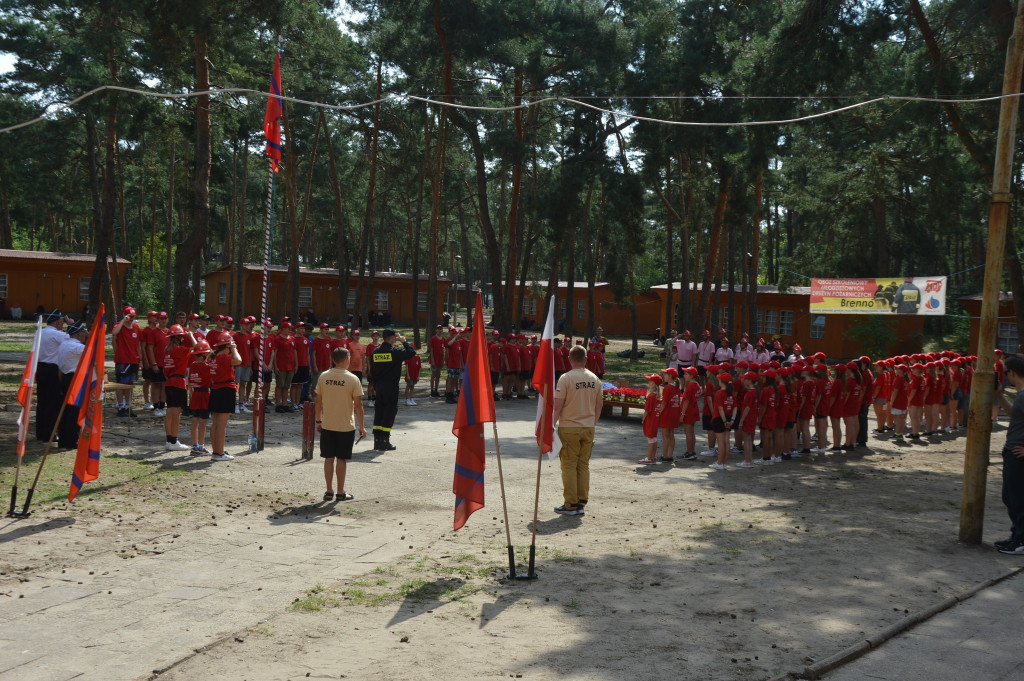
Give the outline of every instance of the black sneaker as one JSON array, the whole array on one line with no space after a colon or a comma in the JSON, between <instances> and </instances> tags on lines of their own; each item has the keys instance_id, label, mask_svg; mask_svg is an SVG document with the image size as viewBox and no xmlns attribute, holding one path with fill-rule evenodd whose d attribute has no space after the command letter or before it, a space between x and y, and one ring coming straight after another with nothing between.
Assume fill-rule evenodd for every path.
<instances>
[{"instance_id":1,"label":"black sneaker","mask_svg":"<svg viewBox=\"0 0 1024 681\"><path fill-rule=\"evenodd\" d=\"M1024 556L1024 540L1016 540L1011 543L1002 547L998 548L999 552L1004 554L1011 555Z\"/></svg>"},{"instance_id":2,"label":"black sneaker","mask_svg":"<svg viewBox=\"0 0 1024 681\"><path fill-rule=\"evenodd\" d=\"M792 458L791 454L787 452L782 454L781 457L784 460L791 460Z\"/></svg>"},{"instance_id":3,"label":"black sneaker","mask_svg":"<svg viewBox=\"0 0 1024 681\"><path fill-rule=\"evenodd\" d=\"M1011 536L1011 538L1005 540L1001 540L993 542L993 546L997 549L1002 549L1006 547L1014 545L1014 540Z\"/></svg>"},{"instance_id":4,"label":"black sneaker","mask_svg":"<svg viewBox=\"0 0 1024 681\"><path fill-rule=\"evenodd\" d=\"M696 460L697 458L697 454L693 452L686 452L681 458L685 460Z\"/></svg>"},{"instance_id":5,"label":"black sneaker","mask_svg":"<svg viewBox=\"0 0 1024 681\"><path fill-rule=\"evenodd\" d=\"M575 516L580 516L585 515L585 511L582 507L573 509L569 509L562 505L554 508L554 512L564 515Z\"/></svg>"},{"instance_id":6,"label":"black sneaker","mask_svg":"<svg viewBox=\"0 0 1024 681\"><path fill-rule=\"evenodd\" d=\"M117 411L117 417L126 417L127 415L126 410L119 408Z\"/></svg>"}]
</instances>

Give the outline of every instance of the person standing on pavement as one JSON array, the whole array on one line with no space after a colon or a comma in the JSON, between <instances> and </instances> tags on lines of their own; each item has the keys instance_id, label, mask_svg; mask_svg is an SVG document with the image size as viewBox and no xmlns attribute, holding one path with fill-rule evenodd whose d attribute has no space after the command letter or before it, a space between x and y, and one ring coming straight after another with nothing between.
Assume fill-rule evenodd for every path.
<instances>
[{"instance_id":1,"label":"person standing on pavement","mask_svg":"<svg viewBox=\"0 0 1024 681\"><path fill-rule=\"evenodd\" d=\"M37 409L36 428L36 439L48 441L57 423L57 418L64 395L61 389L60 371L58 366L60 345L68 338L63 331L66 318L56 309L43 316L44 326L41 335L36 378Z\"/></svg>"},{"instance_id":2,"label":"person standing on pavement","mask_svg":"<svg viewBox=\"0 0 1024 681\"><path fill-rule=\"evenodd\" d=\"M694 366L697 355L697 344L693 342L690 330L684 330L680 335L675 337L672 341L675 347L676 363L676 368L679 373L685 369Z\"/></svg>"},{"instance_id":3,"label":"person standing on pavement","mask_svg":"<svg viewBox=\"0 0 1024 681\"><path fill-rule=\"evenodd\" d=\"M559 454L563 486L564 503L554 509L558 514L582 516L589 498L590 475L589 464L593 448L595 427L600 417L603 404L603 392L598 377L586 369L586 352L582 346L575 346L569 352L570 370L561 376L556 386L552 420L558 427L558 436L562 443Z\"/></svg>"},{"instance_id":4,"label":"person standing on pavement","mask_svg":"<svg viewBox=\"0 0 1024 681\"><path fill-rule=\"evenodd\" d=\"M74 322L68 326L68 337L61 344L58 351L58 366L61 378L61 394L65 396L71 384L82 354L85 348L84 343L88 336L88 330L82 322ZM80 429L78 423L79 408L66 405L58 427L59 448L64 449L72 449L77 447Z\"/></svg>"},{"instance_id":5,"label":"person standing on pavement","mask_svg":"<svg viewBox=\"0 0 1024 681\"><path fill-rule=\"evenodd\" d=\"M1011 535L1009 539L995 542L995 546L1001 553L1024 556L1024 358L1014 356L1005 361L1006 380L1018 391L1012 405L1001 389L996 395L1000 406L1010 415L1010 422L1007 430L1006 441L1002 451L1003 463L1002 500L1007 509L1011 522Z\"/></svg>"},{"instance_id":6,"label":"person standing on pavement","mask_svg":"<svg viewBox=\"0 0 1024 681\"><path fill-rule=\"evenodd\" d=\"M134 384L139 371L141 360L140 350L141 330L139 326L135 321L136 311L131 306L125 306L122 311L124 315L113 328L111 332L114 349L115 373L117 383L130 385ZM132 390L120 391L117 416L135 416L131 411L129 400ZM158 357L157 362L162 364L162 357Z\"/></svg>"},{"instance_id":7,"label":"person standing on pavement","mask_svg":"<svg viewBox=\"0 0 1024 681\"><path fill-rule=\"evenodd\" d=\"M349 371L350 351L339 346L331 352L333 367L320 374L315 391L316 429L320 436L320 454L324 461L324 473L327 490L323 497L323 501L349 501L353 496L345 491L347 461L351 459L355 442L355 431L358 426L360 440L366 435L364 413L361 399L363 392L360 380ZM337 494L333 493L335 477L337 481Z\"/></svg>"},{"instance_id":8,"label":"person standing on pavement","mask_svg":"<svg viewBox=\"0 0 1024 681\"><path fill-rule=\"evenodd\" d=\"M399 383L405 361L416 355L416 350L390 327L383 331L381 344L369 356L370 372L376 395L376 403L373 429L374 437L374 451L392 451L397 447L390 443L390 436L397 412L397 405L399 394ZM402 346L397 348L396 342Z\"/></svg>"}]
</instances>

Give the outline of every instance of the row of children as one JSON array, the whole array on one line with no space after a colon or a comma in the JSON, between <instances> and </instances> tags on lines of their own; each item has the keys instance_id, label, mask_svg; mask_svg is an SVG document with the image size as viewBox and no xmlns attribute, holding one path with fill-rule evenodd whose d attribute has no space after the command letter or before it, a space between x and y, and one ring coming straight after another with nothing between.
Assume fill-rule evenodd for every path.
<instances>
[{"instance_id":1,"label":"row of children","mask_svg":"<svg viewBox=\"0 0 1024 681\"><path fill-rule=\"evenodd\" d=\"M642 428L648 444L648 456L637 463L674 462L675 430L682 425L687 445L682 459L697 459L695 425L700 420L710 443L702 455L717 457L711 468L725 470L729 452L743 453L743 460L735 465L744 468L779 462L804 454L844 451L867 445L868 408L874 406L877 436L893 430L896 441L928 442L920 438L955 431L965 422L968 397L977 357L946 352L894 357L873 363L866 355L847 363L826 365L824 352L791 362L716 364L707 366L704 372L694 367L668 368L646 377L648 384ZM656 458L658 432L662 434L662 455ZM760 428L761 444L754 446L754 435ZM997 380L1001 386L1000 362L996 364ZM760 449L763 455L754 461L753 450ZM735 444L730 448L730 431L734 432ZM828 438L831 425L831 448Z\"/></svg>"},{"instance_id":2,"label":"row of children","mask_svg":"<svg viewBox=\"0 0 1024 681\"><path fill-rule=\"evenodd\" d=\"M489 366L496 399L528 399L533 392L531 379L540 349L538 336L511 333L505 336L493 329L487 342ZM431 371L430 397L440 397L440 382L442 371L446 371L445 399L447 403L457 403L463 368L467 362L471 325L464 328L449 327L446 337L442 325L438 324L427 344L427 357ZM574 340L570 337L560 338L556 337L553 341L555 378L571 369L568 356ZM587 354L587 369L602 378L605 370L604 344L592 339ZM578 338L575 343L581 347L584 341Z\"/></svg>"}]
</instances>

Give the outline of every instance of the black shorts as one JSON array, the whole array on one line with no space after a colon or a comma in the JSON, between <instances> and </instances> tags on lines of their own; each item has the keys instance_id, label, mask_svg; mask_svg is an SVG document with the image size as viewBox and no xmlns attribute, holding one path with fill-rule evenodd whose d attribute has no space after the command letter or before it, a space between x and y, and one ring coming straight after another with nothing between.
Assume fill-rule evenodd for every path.
<instances>
[{"instance_id":1,"label":"black shorts","mask_svg":"<svg viewBox=\"0 0 1024 681\"><path fill-rule=\"evenodd\" d=\"M355 431L342 432L323 429L320 435L320 454L321 458L334 458L346 460L352 459L353 449L355 438Z\"/></svg>"},{"instance_id":2,"label":"black shorts","mask_svg":"<svg viewBox=\"0 0 1024 681\"><path fill-rule=\"evenodd\" d=\"M711 430L716 433L723 433L727 432L727 427L726 429L725 422L719 417L714 417L711 421Z\"/></svg>"},{"instance_id":3,"label":"black shorts","mask_svg":"<svg viewBox=\"0 0 1024 681\"><path fill-rule=\"evenodd\" d=\"M310 378L309 366L299 366L296 370L291 381L292 385L301 385L307 383Z\"/></svg>"},{"instance_id":4,"label":"black shorts","mask_svg":"<svg viewBox=\"0 0 1024 681\"><path fill-rule=\"evenodd\" d=\"M141 369L141 377L146 381L151 381L153 376L152 370L145 367Z\"/></svg>"},{"instance_id":5,"label":"black shorts","mask_svg":"<svg viewBox=\"0 0 1024 681\"><path fill-rule=\"evenodd\" d=\"M794 421L787 421L785 425L785 429L793 429L795 426L796 422Z\"/></svg>"},{"instance_id":6,"label":"black shorts","mask_svg":"<svg viewBox=\"0 0 1024 681\"><path fill-rule=\"evenodd\" d=\"M361 385L363 378L363 372L361 371L352 371L353 375L355 375L360 382Z\"/></svg>"},{"instance_id":7,"label":"black shorts","mask_svg":"<svg viewBox=\"0 0 1024 681\"><path fill-rule=\"evenodd\" d=\"M500 372L495 371L491 371L490 373L492 384L492 386L500 382Z\"/></svg>"},{"instance_id":8,"label":"black shorts","mask_svg":"<svg viewBox=\"0 0 1024 681\"><path fill-rule=\"evenodd\" d=\"M236 393L235 389L229 388L220 388L212 390L210 398L210 411L213 413L223 413L234 414L236 405Z\"/></svg>"},{"instance_id":9,"label":"black shorts","mask_svg":"<svg viewBox=\"0 0 1024 681\"><path fill-rule=\"evenodd\" d=\"M532 377L529 371L519 371L517 375L520 380L528 380Z\"/></svg>"},{"instance_id":10,"label":"black shorts","mask_svg":"<svg viewBox=\"0 0 1024 681\"><path fill-rule=\"evenodd\" d=\"M264 384L268 384L272 382L273 378L273 372L269 370L264 370L262 373L262 381Z\"/></svg>"},{"instance_id":11,"label":"black shorts","mask_svg":"<svg viewBox=\"0 0 1024 681\"><path fill-rule=\"evenodd\" d=\"M702 416L702 426L703 430L707 432L712 430L712 418L710 415Z\"/></svg>"},{"instance_id":12,"label":"black shorts","mask_svg":"<svg viewBox=\"0 0 1024 681\"><path fill-rule=\"evenodd\" d=\"M115 363L115 370L116 382L123 384L132 384L134 383L139 371L139 364Z\"/></svg>"},{"instance_id":13,"label":"black shorts","mask_svg":"<svg viewBox=\"0 0 1024 681\"><path fill-rule=\"evenodd\" d=\"M184 408L187 403L187 393L186 389L169 386L165 388L166 396L166 403L168 408Z\"/></svg>"},{"instance_id":14,"label":"black shorts","mask_svg":"<svg viewBox=\"0 0 1024 681\"><path fill-rule=\"evenodd\" d=\"M192 416L197 419L202 420L208 420L211 413L209 409L192 409Z\"/></svg>"},{"instance_id":15,"label":"black shorts","mask_svg":"<svg viewBox=\"0 0 1024 681\"><path fill-rule=\"evenodd\" d=\"M156 383L162 384L166 382L166 378L164 374L162 369L157 369L155 370L151 370L151 382Z\"/></svg>"}]
</instances>

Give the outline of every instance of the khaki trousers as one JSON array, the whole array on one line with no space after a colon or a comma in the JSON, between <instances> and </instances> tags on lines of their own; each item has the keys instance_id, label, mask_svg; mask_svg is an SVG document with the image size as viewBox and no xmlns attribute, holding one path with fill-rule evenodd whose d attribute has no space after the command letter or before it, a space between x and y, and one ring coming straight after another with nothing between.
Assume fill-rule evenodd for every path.
<instances>
[{"instance_id":1,"label":"khaki trousers","mask_svg":"<svg viewBox=\"0 0 1024 681\"><path fill-rule=\"evenodd\" d=\"M589 464L593 447L595 427L558 427L558 435L562 444L559 455L561 467L564 501L566 509L574 509L587 503L589 496L590 473Z\"/></svg>"}]
</instances>

